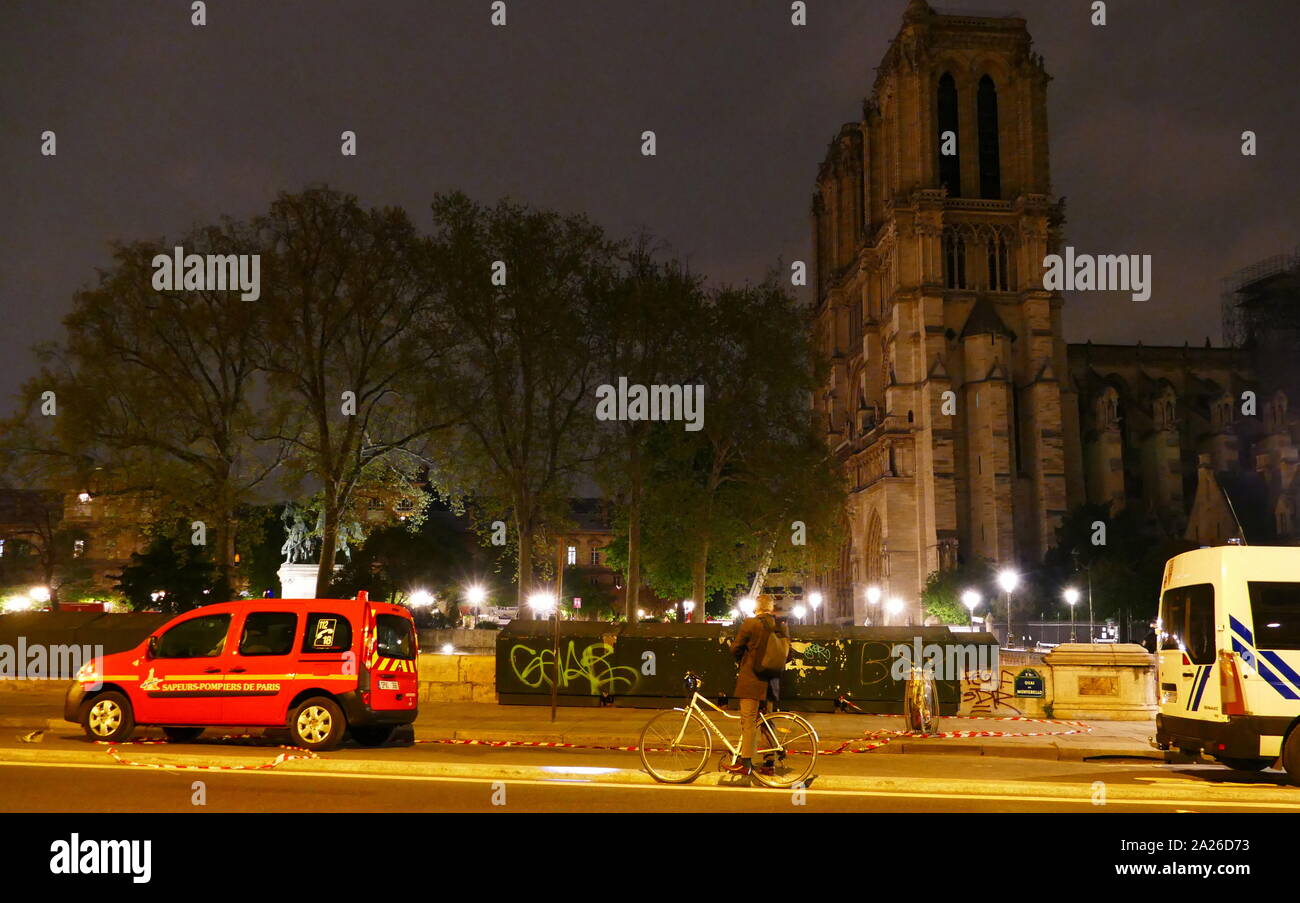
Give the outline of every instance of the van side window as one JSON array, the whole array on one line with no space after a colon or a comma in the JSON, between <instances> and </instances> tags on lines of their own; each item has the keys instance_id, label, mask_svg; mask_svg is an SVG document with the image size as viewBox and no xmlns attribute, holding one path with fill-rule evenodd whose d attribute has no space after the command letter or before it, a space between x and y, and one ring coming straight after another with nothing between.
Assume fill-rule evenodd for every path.
<instances>
[{"instance_id":1,"label":"van side window","mask_svg":"<svg viewBox=\"0 0 1300 903\"><path fill-rule=\"evenodd\" d=\"M1163 633L1160 639L1160 650L1184 650L1193 664L1212 664L1215 660L1214 615L1214 588L1212 584L1199 584L1190 586L1178 587L1167 590L1162 598L1161 617Z\"/></svg>"},{"instance_id":2,"label":"van side window","mask_svg":"<svg viewBox=\"0 0 1300 903\"><path fill-rule=\"evenodd\" d=\"M215 657L222 653L231 618L231 614L217 614L193 618L176 625L161 635L154 657L169 659Z\"/></svg>"},{"instance_id":3,"label":"van side window","mask_svg":"<svg viewBox=\"0 0 1300 903\"><path fill-rule=\"evenodd\" d=\"M308 615L301 649L302 653L321 653L340 652L350 649L352 644L352 628L347 618L341 615L332 613L313 613Z\"/></svg>"},{"instance_id":4,"label":"van side window","mask_svg":"<svg viewBox=\"0 0 1300 903\"><path fill-rule=\"evenodd\" d=\"M1264 650L1300 650L1300 582L1269 582L1247 581L1252 614L1254 639L1256 648Z\"/></svg>"},{"instance_id":5,"label":"van side window","mask_svg":"<svg viewBox=\"0 0 1300 903\"><path fill-rule=\"evenodd\" d=\"M292 652L298 617L293 613L271 612L254 612L247 615L244 625L238 653L245 656L278 655L286 655Z\"/></svg>"}]
</instances>

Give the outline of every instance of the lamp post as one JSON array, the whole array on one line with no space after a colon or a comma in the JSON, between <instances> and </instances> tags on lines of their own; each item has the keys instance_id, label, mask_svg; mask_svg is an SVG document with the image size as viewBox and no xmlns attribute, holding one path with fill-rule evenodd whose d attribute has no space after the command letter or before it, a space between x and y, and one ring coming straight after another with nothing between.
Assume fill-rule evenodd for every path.
<instances>
[{"instance_id":1,"label":"lamp post","mask_svg":"<svg viewBox=\"0 0 1300 903\"><path fill-rule=\"evenodd\" d=\"M486 591L481 585L475 584L467 588L466 593L466 600L473 606L475 614L475 628L477 628L480 618L480 611L482 604L486 597Z\"/></svg>"},{"instance_id":2,"label":"lamp post","mask_svg":"<svg viewBox=\"0 0 1300 903\"><path fill-rule=\"evenodd\" d=\"M974 614L976 607L981 603L981 595L976 591L972 589L968 589L962 593L961 600L968 610L970 615L972 632L974 627Z\"/></svg>"},{"instance_id":3,"label":"lamp post","mask_svg":"<svg viewBox=\"0 0 1300 903\"><path fill-rule=\"evenodd\" d=\"M891 621L903 610L904 606L903 600L897 597L891 597L886 606L886 611Z\"/></svg>"},{"instance_id":4,"label":"lamp post","mask_svg":"<svg viewBox=\"0 0 1300 903\"><path fill-rule=\"evenodd\" d=\"M1012 636L1012 595L1019 583L1019 574L1010 568L1005 568L997 575L997 582L1006 595L1006 620L1007 642L1008 648L1011 648Z\"/></svg>"},{"instance_id":5,"label":"lamp post","mask_svg":"<svg viewBox=\"0 0 1300 903\"><path fill-rule=\"evenodd\" d=\"M872 607L869 611L869 618L873 625L875 622L875 611L874 606L879 605L882 595L881 588L875 585L869 585L865 592L867 602Z\"/></svg>"},{"instance_id":6,"label":"lamp post","mask_svg":"<svg viewBox=\"0 0 1300 903\"><path fill-rule=\"evenodd\" d=\"M813 613L813 621L817 623L818 617L818 611L823 600L822 593L813 591L808 597L808 602L812 609Z\"/></svg>"},{"instance_id":7,"label":"lamp post","mask_svg":"<svg viewBox=\"0 0 1300 903\"><path fill-rule=\"evenodd\" d=\"M798 621L802 624L804 618L807 611L804 605L795 605L792 612Z\"/></svg>"},{"instance_id":8,"label":"lamp post","mask_svg":"<svg viewBox=\"0 0 1300 903\"><path fill-rule=\"evenodd\" d=\"M547 617L553 612L555 617L553 648L554 673L552 682L551 703L551 722L555 721L558 702L558 684L560 675L559 660L559 619L558 606L554 595L545 591L539 591L530 596L529 603L537 613Z\"/></svg>"},{"instance_id":9,"label":"lamp post","mask_svg":"<svg viewBox=\"0 0 1300 903\"><path fill-rule=\"evenodd\" d=\"M1075 621L1075 606L1080 598L1080 593L1075 587L1067 587L1064 591L1063 595L1064 599L1070 607L1071 617L1071 643L1076 642Z\"/></svg>"}]
</instances>

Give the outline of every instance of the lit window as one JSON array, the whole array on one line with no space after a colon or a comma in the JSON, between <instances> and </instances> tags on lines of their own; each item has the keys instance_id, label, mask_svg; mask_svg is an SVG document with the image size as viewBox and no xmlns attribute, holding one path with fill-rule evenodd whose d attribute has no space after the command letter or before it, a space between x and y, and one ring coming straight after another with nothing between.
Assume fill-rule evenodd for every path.
<instances>
[{"instance_id":1,"label":"lit window","mask_svg":"<svg viewBox=\"0 0 1300 903\"><path fill-rule=\"evenodd\" d=\"M381 499L377 497L370 497L368 500L368 507L370 510L381 509L383 506Z\"/></svg>"},{"instance_id":2,"label":"lit window","mask_svg":"<svg viewBox=\"0 0 1300 903\"><path fill-rule=\"evenodd\" d=\"M78 496L79 502L83 503L88 503L91 499L90 493L85 492L81 492Z\"/></svg>"},{"instance_id":3,"label":"lit window","mask_svg":"<svg viewBox=\"0 0 1300 903\"><path fill-rule=\"evenodd\" d=\"M5 545L5 540L0 539L0 557L4 557Z\"/></svg>"},{"instance_id":4,"label":"lit window","mask_svg":"<svg viewBox=\"0 0 1300 903\"><path fill-rule=\"evenodd\" d=\"M402 511L410 511L414 510L414 502L408 498L401 498L396 505L397 510Z\"/></svg>"},{"instance_id":5,"label":"lit window","mask_svg":"<svg viewBox=\"0 0 1300 903\"><path fill-rule=\"evenodd\" d=\"M567 565L576 565L577 557L577 547L572 545L567 547Z\"/></svg>"},{"instance_id":6,"label":"lit window","mask_svg":"<svg viewBox=\"0 0 1300 903\"><path fill-rule=\"evenodd\" d=\"M73 549L73 558L79 558L83 557L85 553L86 543L85 539L74 540Z\"/></svg>"},{"instance_id":7,"label":"lit window","mask_svg":"<svg viewBox=\"0 0 1300 903\"><path fill-rule=\"evenodd\" d=\"M591 566L600 566L600 554L599 550L592 549L591 554Z\"/></svg>"}]
</instances>

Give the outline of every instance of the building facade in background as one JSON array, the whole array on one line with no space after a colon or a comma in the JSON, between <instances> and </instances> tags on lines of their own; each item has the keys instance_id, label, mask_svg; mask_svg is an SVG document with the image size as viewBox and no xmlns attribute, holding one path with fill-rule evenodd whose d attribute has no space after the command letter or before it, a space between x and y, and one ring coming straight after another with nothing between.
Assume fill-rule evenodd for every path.
<instances>
[{"instance_id":1,"label":"building facade in background","mask_svg":"<svg viewBox=\"0 0 1300 903\"><path fill-rule=\"evenodd\" d=\"M881 615L868 609L865 589L874 586L906 606L898 620L921 623L920 592L930 574L982 557L999 565L1034 566L1053 545L1058 524L1069 509L1089 501L1117 510L1139 505L1154 536L1205 538L1220 507L1214 474L1256 473L1251 511L1267 505L1278 540L1293 537L1297 422L1287 406L1296 382L1275 378L1277 333L1259 328L1231 348L1066 345L1061 324L1062 296L1043 287L1044 257L1063 250L1064 205L1052 192L1046 107L1048 75L1019 16L939 14L922 0L910 0L858 121L842 125L819 168L812 203L818 344L831 364L829 379L814 398L814 417L845 470L850 492L850 536L825 587L828 620L859 623ZM1269 322L1268 305L1300 310L1294 279L1236 294L1242 337L1252 323ZM1258 411L1242 405L1246 391L1256 392ZM1288 340L1294 358L1300 327Z\"/></svg>"}]
</instances>

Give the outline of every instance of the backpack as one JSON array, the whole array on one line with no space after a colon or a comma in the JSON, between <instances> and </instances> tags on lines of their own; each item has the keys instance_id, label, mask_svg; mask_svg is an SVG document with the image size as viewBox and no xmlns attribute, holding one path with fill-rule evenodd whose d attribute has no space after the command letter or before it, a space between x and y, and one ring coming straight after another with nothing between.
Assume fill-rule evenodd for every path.
<instances>
[{"instance_id":1,"label":"backpack","mask_svg":"<svg viewBox=\"0 0 1300 903\"><path fill-rule=\"evenodd\" d=\"M774 629L767 630L765 626L766 634L758 649L753 662L753 670L760 679L769 680L780 677L784 670L788 658L790 646L788 637L779 636Z\"/></svg>"}]
</instances>

